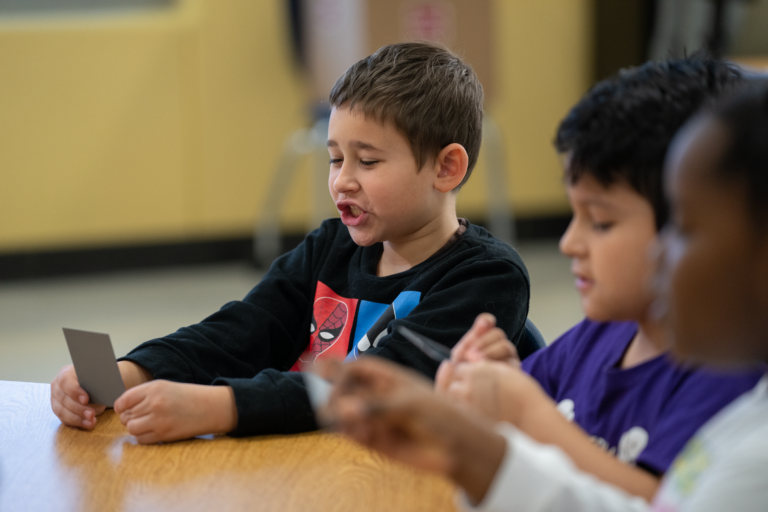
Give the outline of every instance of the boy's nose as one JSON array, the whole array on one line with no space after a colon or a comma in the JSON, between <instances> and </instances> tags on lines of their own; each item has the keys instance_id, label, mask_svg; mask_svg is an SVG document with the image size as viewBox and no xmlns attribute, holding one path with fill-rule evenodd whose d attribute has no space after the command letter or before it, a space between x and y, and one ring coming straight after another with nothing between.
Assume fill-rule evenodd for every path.
<instances>
[{"instance_id":1,"label":"boy's nose","mask_svg":"<svg viewBox=\"0 0 768 512\"><path fill-rule=\"evenodd\" d=\"M583 253L584 249L583 244L580 239L578 226L575 217L573 217L570 222L568 227L562 236L559 242L559 250L565 255L571 257L575 257Z\"/></svg>"},{"instance_id":2,"label":"boy's nose","mask_svg":"<svg viewBox=\"0 0 768 512\"><path fill-rule=\"evenodd\" d=\"M338 193L343 193L356 190L359 186L347 164L345 162L333 180L332 185L333 189Z\"/></svg>"}]
</instances>

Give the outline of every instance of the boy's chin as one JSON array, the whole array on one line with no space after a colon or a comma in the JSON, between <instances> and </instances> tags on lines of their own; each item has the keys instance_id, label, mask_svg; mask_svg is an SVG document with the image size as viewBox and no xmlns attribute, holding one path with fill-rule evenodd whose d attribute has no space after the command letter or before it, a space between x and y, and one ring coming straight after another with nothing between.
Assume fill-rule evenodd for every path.
<instances>
[{"instance_id":1,"label":"boy's chin","mask_svg":"<svg viewBox=\"0 0 768 512\"><path fill-rule=\"evenodd\" d=\"M623 322L630 321L637 322L647 318L647 312L648 306L634 301L623 301L618 297L597 296L597 294L588 294L590 295L581 297L581 308L586 318L594 322Z\"/></svg>"},{"instance_id":2,"label":"boy's chin","mask_svg":"<svg viewBox=\"0 0 768 512\"><path fill-rule=\"evenodd\" d=\"M356 245L363 247L368 247L380 242L377 238L370 233L353 227L347 226L350 236Z\"/></svg>"},{"instance_id":3,"label":"boy's chin","mask_svg":"<svg viewBox=\"0 0 768 512\"><path fill-rule=\"evenodd\" d=\"M606 309L595 304L588 299L582 297L581 304L581 308L586 318L594 322L608 322L614 320L605 310Z\"/></svg>"}]
</instances>

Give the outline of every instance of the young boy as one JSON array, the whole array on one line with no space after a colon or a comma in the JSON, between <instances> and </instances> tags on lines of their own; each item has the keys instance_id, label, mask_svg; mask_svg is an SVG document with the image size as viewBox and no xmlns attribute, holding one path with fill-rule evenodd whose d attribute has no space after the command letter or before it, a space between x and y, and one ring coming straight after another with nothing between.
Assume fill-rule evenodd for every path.
<instances>
[{"instance_id":1,"label":"young boy","mask_svg":"<svg viewBox=\"0 0 768 512\"><path fill-rule=\"evenodd\" d=\"M329 220L309 235L299 247L275 261L263 280L241 301L230 302L202 322L141 345L118 362L127 390L115 404L115 411L139 442L148 443L186 438L211 432L226 432L236 436L301 432L316 428L301 375L294 372L301 361L375 354L433 376L437 365L399 335L394 328L401 324L452 347L480 312L491 311L503 319L502 327L511 340L518 340L528 311L529 284L526 270L517 253L484 230L456 217L455 197L476 163L480 146L483 111L483 90L472 69L446 50L422 43L389 45L351 67L332 89L328 146L330 157L329 189L342 218ZM51 398L54 412L67 425L92 429L103 407L88 405L88 394L79 386L72 366L65 367L53 382Z\"/></svg>"},{"instance_id":2,"label":"young boy","mask_svg":"<svg viewBox=\"0 0 768 512\"><path fill-rule=\"evenodd\" d=\"M757 382L760 372L721 376L700 369L678 366L666 356L665 330L650 308L653 298L645 281L653 269L648 254L668 216L662 189L662 166L666 150L675 132L706 100L741 83L739 75L723 62L695 57L670 62L646 64L596 85L569 113L558 130L556 146L564 158L568 194L574 217L560 244L561 251L572 259L572 266L586 319L522 363L522 369L536 380L545 393L524 382L524 375L508 377L518 383L498 395L498 405L480 408L496 419L519 420L518 426L537 441L559 445L584 470L649 500L655 494L660 478L694 432L713 415ZM469 404L484 404L486 373L498 374L495 368L482 365L455 370L448 364L439 374L438 385ZM519 415L522 407L536 409L536 414ZM470 343L470 335L461 343Z\"/></svg>"},{"instance_id":3,"label":"young boy","mask_svg":"<svg viewBox=\"0 0 768 512\"><path fill-rule=\"evenodd\" d=\"M731 366L768 362L768 113L768 90L763 85L691 121L676 137L667 162L666 184L672 207L671 227L662 238L663 262L656 282L661 284L660 308L672 330L673 352L685 360ZM365 444L421 467L441 471L453 478L480 510L570 511L648 511L648 504L577 470L560 450L536 443L515 428L499 425L500 433L431 392L431 384L376 360L365 360L341 369L331 403L344 430ZM650 509L659 512L762 512L768 501L768 374L754 388L707 423L688 444L664 480ZM508 372L511 366L495 364Z\"/></svg>"}]
</instances>

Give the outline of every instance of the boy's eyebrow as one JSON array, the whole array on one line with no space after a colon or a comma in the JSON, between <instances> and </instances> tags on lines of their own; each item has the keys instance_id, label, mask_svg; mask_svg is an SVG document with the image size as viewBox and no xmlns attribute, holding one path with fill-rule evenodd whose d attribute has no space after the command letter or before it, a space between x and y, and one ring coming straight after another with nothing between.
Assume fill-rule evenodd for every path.
<instances>
[{"instance_id":1,"label":"boy's eyebrow","mask_svg":"<svg viewBox=\"0 0 768 512\"><path fill-rule=\"evenodd\" d=\"M361 141L357 140L350 141L350 146L356 149L372 151L379 152L384 151L366 142ZM327 147L338 147L339 145L337 142L329 138L327 142Z\"/></svg>"},{"instance_id":2,"label":"boy's eyebrow","mask_svg":"<svg viewBox=\"0 0 768 512\"><path fill-rule=\"evenodd\" d=\"M612 202L599 197L590 197L582 202L589 206L593 206L605 208L614 208L617 206Z\"/></svg>"}]
</instances>

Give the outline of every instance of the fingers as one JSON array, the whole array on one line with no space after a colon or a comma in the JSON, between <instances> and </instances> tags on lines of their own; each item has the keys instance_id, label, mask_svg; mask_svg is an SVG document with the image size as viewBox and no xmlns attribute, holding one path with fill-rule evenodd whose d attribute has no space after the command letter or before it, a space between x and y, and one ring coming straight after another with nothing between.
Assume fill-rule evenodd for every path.
<instances>
[{"instance_id":1,"label":"fingers","mask_svg":"<svg viewBox=\"0 0 768 512\"><path fill-rule=\"evenodd\" d=\"M484 329L488 329L492 328L496 326L496 319L494 315L490 313L485 312L478 315L475 320L473 324L473 328L477 328L481 331Z\"/></svg>"},{"instance_id":2,"label":"fingers","mask_svg":"<svg viewBox=\"0 0 768 512\"><path fill-rule=\"evenodd\" d=\"M63 367L52 384L52 389L55 388L79 403L83 405L87 405L89 398L87 392L80 387L73 365L68 365Z\"/></svg>"},{"instance_id":3,"label":"fingers","mask_svg":"<svg viewBox=\"0 0 768 512\"><path fill-rule=\"evenodd\" d=\"M372 441L371 436L370 422L366 412L366 405L364 401L358 397L345 397L338 400L334 407L338 426L341 432L350 437L357 442L370 447Z\"/></svg>"},{"instance_id":4,"label":"fingers","mask_svg":"<svg viewBox=\"0 0 768 512\"><path fill-rule=\"evenodd\" d=\"M70 426L89 429L94 427L96 422L95 413L93 409L87 406L82 406L67 398L66 400L67 406L54 399L52 401L52 407L53 411L63 424Z\"/></svg>"},{"instance_id":5,"label":"fingers","mask_svg":"<svg viewBox=\"0 0 768 512\"><path fill-rule=\"evenodd\" d=\"M432 383L414 371L376 357L368 356L354 362L341 365L341 369L338 375L332 396L337 395L358 394L376 396L382 396L400 388L417 389L432 389Z\"/></svg>"},{"instance_id":6,"label":"fingers","mask_svg":"<svg viewBox=\"0 0 768 512\"><path fill-rule=\"evenodd\" d=\"M452 349L451 360L455 363L466 361L466 352L477 343L478 339L485 335L489 331L495 328L496 320L492 314L488 313L480 313L476 318L471 328Z\"/></svg>"},{"instance_id":7,"label":"fingers","mask_svg":"<svg viewBox=\"0 0 768 512\"><path fill-rule=\"evenodd\" d=\"M140 444L152 444L162 441L161 435L164 411L162 407L158 408L156 403L154 408L151 399L152 393L162 392L162 386L158 384L159 380L137 386L126 391L115 403L115 412L119 414L120 421L137 440Z\"/></svg>"},{"instance_id":8,"label":"fingers","mask_svg":"<svg viewBox=\"0 0 768 512\"><path fill-rule=\"evenodd\" d=\"M483 313L477 317L472 327L453 349L451 359L453 363L474 362L486 360L504 361L514 364L519 361L516 348L507 338L506 333L501 329L495 326L495 317L488 313Z\"/></svg>"},{"instance_id":9,"label":"fingers","mask_svg":"<svg viewBox=\"0 0 768 512\"><path fill-rule=\"evenodd\" d=\"M163 440L159 435L156 423L158 422L150 413L139 417L134 417L124 423L130 435L133 435L140 444L152 444L157 443Z\"/></svg>"},{"instance_id":10,"label":"fingers","mask_svg":"<svg viewBox=\"0 0 768 512\"><path fill-rule=\"evenodd\" d=\"M203 434L220 431L221 420L222 390L233 402L224 404L223 408L234 407L234 398L228 388L179 383L160 380L154 380L132 388L122 395L115 404L115 409L120 415L120 420L136 438L141 443L151 443L184 439Z\"/></svg>"},{"instance_id":11,"label":"fingers","mask_svg":"<svg viewBox=\"0 0 768 512\"><path fill-rule=\"evenodd\" d=\"M143 415L145 416L134 417L124 423L129 433L137 437L142 436L154 431L151 415Z\"/></svg>"},{"instance_id":12,"label":"fingers","mask_svg":"<svg viewBox=\"0 0 768 512\"><path fill-rule=\"evenodd\" d=\"M470 398L471 394L471 388L469 380L466 376L462 376L459 372L454 372L452 380L445 389L444 394L455 403L466 405L471 402ZM460 368L466 366L465 364L460 366Z\"/></svg>"},{"instance_id":13,"label":"fingers","mask_svg":"<svg viewBox=\"0 0 768 512\"><path fill-rule=\"evenodd\" d=\"M455 365L449 360L445 360L439 366L436 374L435 385L435 391L442 394L446 393L452 381L455 368Z\"/></svg>"},{"instance_id":14,"label":"fingers","mask_svg":"<svg viewBox=\"0 0 768 512\"><path fill-rule=\"evenodd\" d=\"M134 436L139 444L156 444L164 440L158 437L156 433L151 431L144 434Z\"/></svg>"},{"instance_id":15,"label":"fingers","mask_svg":"<svg viewBox=\"0 0 768 512\"><path fill-rule=\"evenodd\" d=\"M66 425L85 428L93 428L96 422L96 411L93 407L88 405L88 394L79 386L73 365L64 366L51 385L51 405L54 413Z\"/></svg>"},{"instance_id":16,"label":"fingers","mask_svg":"<svg viewBox=\"0 0 768 512\"><path fill-rule=\"evenodd\" d=\"M466 352L465 357L468 362L476 362L489 360L494 361L499 361L512 363L514 361L519 362L519 359L516 348L507 338L505 333L501 329L495 328L481 337L474 346L470 347Z\"/></svg>"},{"instance_id":17,"label":"fingers","mask_svg":"<svg viewBox=\"0 0 768 512\"><path fill-rule=\"evenodd\" d=\"M316 361L314 365L308 364L302 365L302 371L314 371L322 378L330 382L334 382L338 377L342 369L342 362L336 359L323 359Z\"/></svg>"},{"instance_id":18,"label":"fingers","mask_svg":"<svg viewBox=\"0 0 768 512\"><path fill-rule=\"evenodd\" d=\"M366 357L354 362L342 365L328 404L330 411L337 416L341 414L346 416L338 418L343 422L348 420L350 425L355 424L363 417L371 414L377 406L375 404L387 403L395 397L402 395L413 397L425 394L433 395L433 386L431 382L411 371L403 369L389 362L373 357Z\"/></svg>"},{"instance_id":19,"label":"fingers","mask_svg":"<svg viewBox=\"0 0 768 512\"><path fill-rule=\"evenodd\" d=\"M140 403L146 398L149 384L144 385L140 385L132 388L123 393L114 403L114 409L116 413L121 415L125 412L133 408Z\"/></svg>"},{"instance_id":20,"label":"fingers","mask_svg":"<svg viewBox=\"0 0 768 512\"><path fill-rule=\"evenodd\" d=\"M453 430L457 412L453 407L444 403L442 399L430 391L411 393L407 390L401 389L380 399L374 398L345 397L338 402L339 423L344 433L356 441L391 457L424 469L445 473L449 467L450 451L455 443L446 439Z\"/></svg>"}]
</instances>

